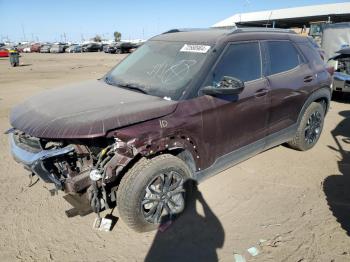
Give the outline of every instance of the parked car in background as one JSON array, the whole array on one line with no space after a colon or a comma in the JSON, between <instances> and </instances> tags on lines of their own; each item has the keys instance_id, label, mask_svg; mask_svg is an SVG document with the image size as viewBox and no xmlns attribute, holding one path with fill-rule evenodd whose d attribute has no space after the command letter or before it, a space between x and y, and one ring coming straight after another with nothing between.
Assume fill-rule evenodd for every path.
<instances>
[{"instance_id":1,"label":"parked car in background","mask_svg":"<svg viewBox=\"0 0 350 262\"><path fill-rule=\"evenodd\" d=\"M30 53L31 52L31 48L32 47L28 46L22 49L24 50L21 52L26 53Z\"/></svg>"},{"instance_id":2,"label":"parked car in background","mask_svg":"<svg viewBox=\"0 0 350 262\"><path fill-rule=\"evenodd\" d=\"M34 43L36 44L32 44L30 47L30 51L33 52L40 52L40 51L42 44L38 43Z\"/></svg>"},{"instance_id":3,"label":"parked car in background","mask_svg":"<svg viewBox=\"0 0 350 262\"><path fill-rule=\"evenodd\" d=\"M40 53L50 53L51 45L45 44L47 45L43 45L40 50Z\"/></svg>"},{"instance_id":4,"label":"parked car in background","mask_svg":"<svg viewBox=\"0 0 350 262\"><path fill-rule=\"evenodd\" d=\"M20 44L16 46L16 48L18 51L19 52L23 52L24 49L28 47L28 45L27 45Z\"/></svg>"},{"instance_id":5,"label":"parked car in background","mask_svg":"<svg viewBox=\"0 0 350 262\"><path fill-rule=\"evenodd\" d=\"M114 54L115 53L119 54L128 53L132 50L130 49L135 49L136 47L136 45L130 42L116 42L118 43L114 43L107 46L105 46L103 51L106 53L110 53Z\"/></svg>"},{"instance_id":6,"label":"parked car in background","mask_svg":"<svg viewBox=\"0 0 350 262\"><path fill-rule=\"evenodd\" d=\"M115 44L115 53L120 54L127 53L131 52L129 51L135 47L135 45L134 45L130 42L119 42Z\"/></svg>"},{"instance_id":7,"label":"parked car in background","mask_svg":"<svg viewBox=\"0 0 350 262\"><path fill-rule=\"evenodd\" d=\"M82 51L85 52L97 52L101 50L100 44L95 43L91 43L89 44L83 45L82 47Z\"/></svg>"},{"instance_id":8,"label":"parked car in background","mask_svg":"<svg viewBox=\"0 0 350 262\"><path fill-rule=\"evenodd\" d=\"M113 43L105 46L104 47L103 51L106 53L115 53L116 51L116 45L117 44Z\"/></svg>"},{"instance_id":9,"label":"parked car in background","mask_svg":"<svg viewBox=\"0 0 350 262\"><path fill-rule=\"evenodd\" d=\"M98 51L102 51L100 52L104 51L104 48L110 44L102 43L104 44L100 44L100 50Z\"/></svg>"},{"instance_id":10,"label":"parked car in background","mask_svg":"<svg viewBox=\"0 0 350 262\"><path fill-rule=\"evenodd\" d=\"M78 53L82 52L82 47L80 45L74 44L76 45L72 45L68 47L65 51L65 52L70 53Z\"/></svg>"},{"instance_id":11,"label":"parked car in background","mask_svg":"<svg viewBox=\"0 0 350 262\"><path fill-rule=\"evenodd\" d=\"M0 57L8 57L9 55L9 50L5 48L2 48L1 46L0 51Z\"/></svg>"},{"instance_id":12,"label":"parked car in background","mask_svg":"<svg viewBox=\"0 0 350 262\"><path fill-rule=\"evenodd\" d=\"M69 46L65 49L65 52L69 53L71 49L72 48L78 44L73 44Z\"/></svg>"},{"instance_id":13,"label":"parked car in background","mask_svg":"<svg viewBox=\"0 0 350 262\"><path fill-rule=\"evenodd\" d=\"M103 47L103 52L108 53L108 50L111 45L112 44L109 44Z\"/></svg>"},{"instance_id":14,"label":"parked car in background","mask_svg":"<svg viewBox=\"0 0 350 262\"><path fill-rule=\"evenodd\" d=\"M50 49L50 53L63 53L64 51L64 46L60 44L57 44L53 45Z\"/></svg>"},{"instance_id":15,"label":"parked car in background","mask_svg":"<svg viewBox=\"0 0 350 262\"><path fill-rule=\"evenodd\" d=\"M8 130L11 151L16 161L23 164L27 170L66 193L64 197L81 215L89 208L97 213L116 205L120 216L129 227L140 232L156 229L159 225L177 217L185 208L186 201L185 184L191 179L201 181L274 146L284 143L297 150L306 151L315 146L322 132L325 116L330 106L331 92L331 78L317 50L307 39L288 30L246 28L231 30L213 29L188 31L172 30L152 38L116 66L101 79L48 91L33 97L12 109L9 120L13 128Z\"/></svg>"}]
</instances>

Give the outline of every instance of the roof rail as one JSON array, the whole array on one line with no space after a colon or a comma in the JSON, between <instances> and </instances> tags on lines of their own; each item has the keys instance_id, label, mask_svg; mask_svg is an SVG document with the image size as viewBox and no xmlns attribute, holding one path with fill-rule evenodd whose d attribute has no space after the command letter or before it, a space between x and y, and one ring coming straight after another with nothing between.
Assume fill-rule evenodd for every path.
<instances>
[{"instance_id":1,"label":"roof rail","mask_svg":"<svg viewBox=\"0 0 350 262\"><path fill-rule=\"evenodd\" d=\"M198 31L215 30L226 30L228 29L220 28L216 28L210 27L208 28L175 28L162 33L163 34L175 33L180 32L185 32Z\"/></svg>"},{"instance_id":2,"label":"roof rail","mask_svg":"<svg viewBox=\"0 0 350 262\"><path fill-rule=\"evenodd\" d=\"M256 27L240 27L235 29L230 33L236 33L253 32L261 32L278 33L285 33L296 34L296 32L290 29L274 28Z\"/></svg>"}]
</instances>

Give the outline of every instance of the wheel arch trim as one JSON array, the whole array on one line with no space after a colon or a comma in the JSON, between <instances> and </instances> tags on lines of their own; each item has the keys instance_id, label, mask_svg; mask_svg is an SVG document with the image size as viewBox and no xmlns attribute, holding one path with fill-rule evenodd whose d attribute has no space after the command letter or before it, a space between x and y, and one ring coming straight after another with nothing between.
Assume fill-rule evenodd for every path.
<instances>
[{"instance_id":1,"label":"wheel arch trim","mask_svg":"<svg viewBox=\"0 0 350 262\"><path fill-rule=\"evenodd\" d=\"M329 109L331 98L331 91L329 87L328 86L324 86L319 89L315 91L308 97L303 106L299 114L297 123L299 124L301 121L302 117L304 114L306 110L310 105L312 103L318 101L316 100L325 99L326 101L326 108L325 112L326 114Z\"/></svg>"}]
</instances>

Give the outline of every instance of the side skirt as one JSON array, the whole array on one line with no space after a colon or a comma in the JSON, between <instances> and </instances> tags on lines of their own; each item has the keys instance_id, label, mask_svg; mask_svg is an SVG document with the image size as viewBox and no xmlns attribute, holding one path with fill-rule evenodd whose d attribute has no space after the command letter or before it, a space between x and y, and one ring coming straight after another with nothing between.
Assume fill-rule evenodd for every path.
<instances>
[{"instance_id":1,"label":"side skirt","mask_svg":"<svg viewBox=\"0 0 350 262\"><path fill-rule=\"evenodd\" d=\"M195 173L195 177L198 182L202 182L208 178L213 176L225 170L258 154L266 150L289 141L293 138L297 130L298 125L294 123L294 125L270 135L266 137L251 144L245 146L220 157L209 167L204 170Z\"/></svg>"}]
</instances>

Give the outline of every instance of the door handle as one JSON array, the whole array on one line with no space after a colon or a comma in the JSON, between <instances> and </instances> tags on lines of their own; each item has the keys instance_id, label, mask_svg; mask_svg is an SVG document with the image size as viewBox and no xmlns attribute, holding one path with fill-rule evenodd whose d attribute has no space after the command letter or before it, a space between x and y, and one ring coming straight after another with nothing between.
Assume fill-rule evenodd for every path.
<instances>
[{"instance_id":1,"label":"door handle","mask_svg":"<svg viewBox=\"0 0 350 262\"><path fill-rule=\"evenodd\" d=\"M313 81L313 76L309 76L311 75L304 77L304 82L307 82L305 83Z\"/></svg>"},{"instance_id":2,"label":"door handle","mask_svg":"<svg viewBox=\"0 0 350 262\"><path fill-rule=\"evenodd\" d=\"M254 95L257 97L261 97L266 95L268 93L268 89L264 88L262 89L260 89L256 91Z\"/></svg>"}]
</instances>

